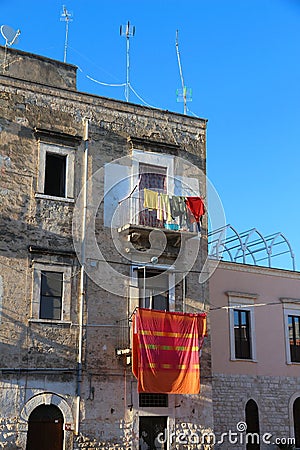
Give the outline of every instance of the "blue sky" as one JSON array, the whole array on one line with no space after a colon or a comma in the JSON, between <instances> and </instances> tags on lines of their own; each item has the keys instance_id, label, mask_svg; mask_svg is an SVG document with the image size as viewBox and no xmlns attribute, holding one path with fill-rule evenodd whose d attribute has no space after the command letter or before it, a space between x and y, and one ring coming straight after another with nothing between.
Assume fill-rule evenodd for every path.
<instances>
[{"instance_id":1,"label":"blue sky","mask_svg":"<svg viewBox=\"0 0 300 450\"><path fill-rule=\"evenodd\" d=\"M266 235L279 231L285 234L293 246L300 268L300 214L299 210L300 180L299 174L300 160L300 0L128 0L103 1L99 0L66 0L65 5L73 14L73 20L70 24L67 61L80 67L78 74L78 90L124 100L124 87L104 87L88 79L86 75L103 82L116 84L125 82L125 39L119 36L119 27L129 20L136 28L136 34L131 40L131 84L142 99L151 106L183 113L183 104L176 101L176 89L181 87L175 47L176 30L179 29L179 44L185 84L193 90L193 101L187 105L194 114L208 119L207 150L208 175L221 197L228 222L241 232L254 227ZM63 61L65 29L60 19L63 1L51 0L38 1L0 0L1 22L22 31L17 48ZM141 104L140 100L131 93L129 100Z\"/></svg>"}]
</instances>

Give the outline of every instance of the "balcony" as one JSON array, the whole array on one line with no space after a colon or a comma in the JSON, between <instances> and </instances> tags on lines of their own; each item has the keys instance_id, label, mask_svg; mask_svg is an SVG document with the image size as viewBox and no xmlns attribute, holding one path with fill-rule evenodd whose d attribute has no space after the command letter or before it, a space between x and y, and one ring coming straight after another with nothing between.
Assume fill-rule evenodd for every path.
<instances>
[{"instance_id":1,"label":"balcony","mask_svg":"<svg viewBox=\"0 0 300 450\"><path fill-rule=\"evenodd\" d=\"M134 249L140 251L147 250L151 248L155 250L160 249L163 244L165 247L164 254L172 257L176 257L183 240L192 238L199 235L197 225L190 214L183 214L168 221L163 219L158 218L158 214L157 210L150 210L144 207L144 201L142 196L132 196L120 202L118 210L118 232L128 240L133 245L128 247L128 253ZM149 234L156 230L160 232L153 235L149 238ZM160 237L162 231L164 234L165 238Z\"/></svg>"}]
</instances>

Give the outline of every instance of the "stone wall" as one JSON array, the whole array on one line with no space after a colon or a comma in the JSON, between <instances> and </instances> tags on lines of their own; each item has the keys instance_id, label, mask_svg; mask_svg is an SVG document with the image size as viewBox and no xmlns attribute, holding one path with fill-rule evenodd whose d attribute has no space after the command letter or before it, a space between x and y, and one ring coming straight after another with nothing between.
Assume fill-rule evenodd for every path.
<instances>
[{"instance_id":1,"label":"stone wall","mask_svg":"<svg viewBox=\"0 0 300 450\"><path fill-rule=\"evenodd\" d=\"M245 411L246 403L251 399L255 401L258 407L261 444L261 450L265 450L271 448L271 442L276 449L275 440L281 438L285 439L294 437L292 411L292 406L293 402L300 394L299 384L300 378L284 377L235 375L213 374L213 398L214 430L216 434L217 444L215 448L230 450L233 448L240 450L244 449L246 445L240 445L240 439L245 444L245 432L240 431L243 426L238 424L245 421ZM231 431L237 434L230 439L238 439L237 444L230 443L228 433ZM227 433L222 444L217 442L220 441L222 433ZM264 434L266 442L262 441Z\"/></svg>"},{"instance_id":2,"label":"stone wall","mask_svg":"<svg viewBox=\"0 0 300 450\"><path fill-rule=\"evenodd\" d=\"M76 92L75 88L74 67L9 50L9 68L0 77L0 191L1 199L0 208L2 216L0 227L0 262L2 282L1 339L1 365L3 369L18 372L18 380L9 384L12 395L0 397L1 425L0 448L25 449L27 425L21 414L37 395L37 404L43 403L45 395L50 392L63 400L65 420L72 414L74 426L76 390L76 371L78 340L79 263L74 253L72 238L72 221L75 202L57 201L36 196L39 172L39 138L35 129L47 130L76 141L75 160L75 201L82 187L84 143L80 140L83 134L83 118L90 117L90 130L88 171L90 176L109 162L130 154L133 148L150 152L167 153L190 161L205 173L206 121ZM87 278L84 311L82 400L80 435L74 438L74 448L138 448L138 417L141 412L137 404L132 404L131 393L136 384L129 368L124 366L124 361L116 358L115 351L118 345L118 321L128 316L129 306L126 290L122 296L111 294ZM72 268L72 294L69 324L45 324L32 320L33 274L35 263L46 260L54 264L68 263ZM200 396L177 396L176 405L168 412L172 416L173 426L180 430L182 423L195 427L200 425L205 429L212 428L210 341L208 336L202 354L202 368L203 386ZM201 311L208 296L208 284L199 285L198 274L206 258L207 246L205 238L207 225L205 220L199 255L186 281L186 310L192 312ZM101 212L97 217L96 233L115 269L129 276L130 263L121 258L111 241L109 229L105 228ZM47 73L47 78L22 82L16 78L28 78L27 71L34 64L34 71L41 65ZM33 382L31 370L35 368L54 370L55 375L36 373ZM66 450L71 450L73 431L67 432ZM29 251L29 246L49 250L48 256L41 250ZM17 437L11 427L19 421ZM68 376L59 371L64 368L71 372ZM18 68L19 77L15 77L14 67ZM165 257L164 263L172 262ZM134 141L130 137L141 138Z\"/></svg>"}]
</instances>

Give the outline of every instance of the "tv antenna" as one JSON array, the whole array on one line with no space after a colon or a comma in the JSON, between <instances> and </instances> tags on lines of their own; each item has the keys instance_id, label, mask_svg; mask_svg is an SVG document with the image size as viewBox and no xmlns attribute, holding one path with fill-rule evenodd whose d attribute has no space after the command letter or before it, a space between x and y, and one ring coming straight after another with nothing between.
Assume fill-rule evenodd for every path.
<instances>
[{"instance_id":1,"label":"tv antenna","mask_svg":"<svg viewBox=\"0 0 300 450\"><path fill-rule=\"evenodd\" d=\"M60 21L64 21L66 23L65 36L64 55L64 63L66 63L67 59L68 38L69 30L69 22L73 20L72 17L72 13L68 11L66 7L63 4L63 12L62 10Z\"/></svg>"},{"instance_id":2,"label":"tv antenna","mask_svg":"<svg viewBox=\"0 0 300 450\"><path fill-rule=\"evenodd\" d=\"M5 47L9 47L17 43L18 41L18 37L20 34L21 33L19 29L16 31L12 28L6 25L2 25L0 29L1 31L1 33L6 42L5 43Z\"/></svg>"},{"instance_id":3,"label":"tv antenna","mask_svg":"<svg viewBox=\"0 0 300 450\"><path fill-rule=\"evenodd\" d=\"M120 36L125 36L126 38L126 77L125 94L125 98L127 102L129 102L129 98L130 78L130 41L130 37L133 37L135 34L135 26L131 26L129 20L125 26L121 25L120 28Z\"/></svg>"},{"instance_id":4,"label":"tv antenna","mask_svg":"<svg viewBox=\"0 0 300 450\"><path fill-rule=\"evenodd\" d=\"M176 30L176 50L178 62L179 71L180 75L182 88L181 89L177 89L176 94L177 92L177 100L178 102L182 101L184 106L184 115L188 114L187 113L187 103L188 101L192 101L192 91L191 89L186 87L184 81L181 63L180 58L179 46L178 39L178 30Z\"/></svg>"}]
</instances>

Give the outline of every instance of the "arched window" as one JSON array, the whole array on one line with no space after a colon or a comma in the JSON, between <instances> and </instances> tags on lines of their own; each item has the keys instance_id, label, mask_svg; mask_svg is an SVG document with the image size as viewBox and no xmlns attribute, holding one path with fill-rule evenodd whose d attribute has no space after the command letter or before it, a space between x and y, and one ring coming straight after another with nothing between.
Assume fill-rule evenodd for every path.
<instances>
[{"instance_id":1,"label":"arched window","mask_svg":"<svg viewBox=\"0 0 300 450\"><path fill-rule=\"evenodd\" d=\"M259 426L259 417L257 404L254 400L250 399L246 404L245 413L247 427L247 431L246 438L247 438L246 445L246 450L260 450L259 439L260 439L259 434L260 433Z\"/></svg>"},{"instance_id":2,"label":"arched window","mask_svg":"<svg viewBox=\"0 0 300 450\"><path fill-rule=\"evenodd\" d=\"M300 397L297 397L293 404L293 416L294 428L295 444L297 448L300 447Z\"/></svg>"},{"instance_id":3,"label":"arched window","mask_svg":"<svg viewBox=\"0 0 300 450\"><path fill-rule=\"evenodd\" d=\"M35 408L29 416L27 440L26 450L63 450L63 440L64 436L63 427L63 417L62 413L58 407L54 405L47 405L43 404Z\"/></svg>"}]
</instances>

